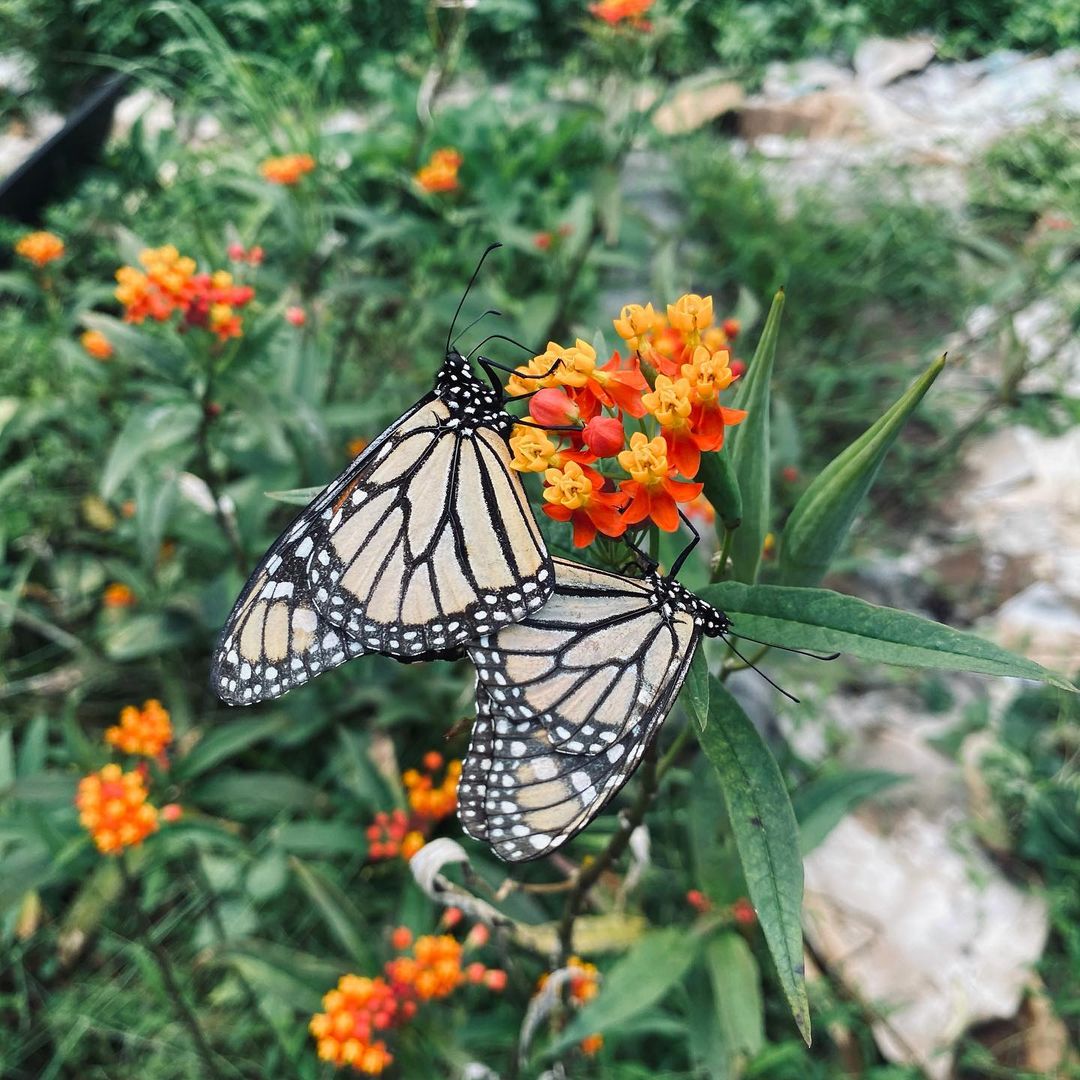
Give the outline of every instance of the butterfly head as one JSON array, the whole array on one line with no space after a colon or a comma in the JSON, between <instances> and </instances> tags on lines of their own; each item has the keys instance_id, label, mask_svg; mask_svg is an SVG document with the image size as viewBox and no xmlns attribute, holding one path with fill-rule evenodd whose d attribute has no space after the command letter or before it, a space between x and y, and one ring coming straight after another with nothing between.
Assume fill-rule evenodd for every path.
<instances>
[{"instance_id":1,"label":"butterfly head","mask_svg":"<svg viewBox=\"0 0 1080 1080\"><path fill-rule=\"evenodd\" d=\"M662 577L657 573L659 585L668 603L673 607L690 615L703 635L710 637L721 637L731 629L731 622L724 613L701 599L674 579L669 577Z\"/></svg>"},{"instance_id":2,"label":"butterfly head","mask_svg":"<svg viewBox=\"0 0 1080 1080\"><path fill-rule=\"evenodd\" d=\"M473 431L478 427L484 427L508 430L514 419L503 409L500 395L489 385L475 374L466 358L452 345L447 351L443 362L436 375L435 391L445 404L450 414L450 422L464 433Z\"/></svg>"}]
</instances>

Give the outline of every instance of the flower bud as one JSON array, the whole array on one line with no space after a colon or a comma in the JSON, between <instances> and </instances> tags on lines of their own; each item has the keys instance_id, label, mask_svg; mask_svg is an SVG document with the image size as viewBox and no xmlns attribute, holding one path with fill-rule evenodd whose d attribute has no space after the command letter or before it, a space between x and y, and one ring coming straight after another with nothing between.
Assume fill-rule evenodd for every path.
<instances>
[{"instance_id":1,"label":"flower bud","mask_svg":"<svg viewBox=\"0 0 1080 1080\"><path fill-rule=\"evenodd\" d=\"M484 978L484 982L488 989L498 992L504 990L507 984L507 973L500 969L490 969L485 972Z\"/></svg>"},{"instance_id":2,"label":"flower bud","mask_svg":"<svg viewBox=\"0 0 1080 1080\"><path fill-rule=\"evenodd\" d=\"M624 448L625 436L621 421L614 417L599 415L587 421L583 433L583 440L590 450L599 457L612 457Z\"/></svg>"},{"instance_id":3,"label":"flower bud","mask_svg":"<svg viewBox=\"0 0 1080 1080\"><path fill-rule=\"evenodd\" d=\"M737 900L732 904L731 913L733 920L738 924L745 927L749 927L754 925L757 919L755 910L748 899L744 897Z\"/></svg>"},{"instance_id":4,"label":"flower bud","mask_svg":"<svg viewBox=\"0 0 1080 1080\"><path fill-rule=\"evenodd\" d=\"M161 812L161 816L163 820L169 823L173 823L179 820L182 816L182 808L179 804L171 803L162 807Z\"/></svg>"},{"instance_id":5,"label":"flower bud","mask_svg":"<svg viewBox=\"0 0 1080 1080\"><path fill-rule=\"evenodd\" d=\"M545 388L536 393L529 403L529 412L531 417L545 428L562 427L579 422L580 414L576 404L562 391L554 388Z\"/></svg>"},{"instance_id":6,"label":"flower bud","mask_svg":"<svg viewBox=\"0 0 1080 1080\"><path fill-rule=\"evenodd\" d=\"M246 257L246 252L242 244L236 243L228 245L227 254L230 261L237 262L244 261Z\"/></svg>"},{"instance_id":7,"label":"flower bud","mask_svg":"<svg viewBox=\"0 0 1080 1080\"><path fill-rule=\"evenodd\" d=\"M729 364L729 368L731 371L734 378L737 378L744 374L746 370L746 363L740 359L732 359Z\"/></svg>"},{"instance_id":8,"label":"flower bud","mask_svg":"<svg viewBox=\"0 0 1080 1080\"><path fill-rule=\"evenodd\" d=\"M285 319L293 326L298 328L304 326L306 322L306 313L302 307L296 306L291 306L286 309L284 315Z\"/></svg>"},{"instance_id":9,"label":"flower bud","mask_svg":"<svg viewBox=\"0 0 1080 1080\"><path fill-rule=\"evenodd\" d=\"M734 318L728 318L723 321L722 326L723 332L729 341L733 341L738 335L741 329L741 324L739 320Z\"/></svg>"},{"instance_id":10,"label":"flower bud","mask_svg":"<svg viewBox=\"0 0 1080 1080\"><path fill-rule=\"evenodd\" d=\"M401 951L409 947L412 942L412 933L407 927L399 926L394 929L391 935L391 943L395 950Z\"/></svg>"}]
</instances>

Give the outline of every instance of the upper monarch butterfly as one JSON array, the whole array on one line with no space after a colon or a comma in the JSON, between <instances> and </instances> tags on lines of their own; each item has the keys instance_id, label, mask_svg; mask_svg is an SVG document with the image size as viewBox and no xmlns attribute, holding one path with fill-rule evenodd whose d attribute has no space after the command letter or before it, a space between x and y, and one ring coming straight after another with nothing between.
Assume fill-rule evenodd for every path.
<instances>
[{"instance_id":1,"label":"upper monarch butterfly","mask_svg":"<svg viewBox=\"0 0 1080 1080\"><path fill-rule=\"evenodd\" d=\"M477 716L459 784L459 818L471 837L484 841L505 861L526 861L553 850L585 827L626 782L675 702L702 636L719 637L732 627L726 616L681 586L674 578L688 548L667 577L639 553L644 577L632 578L555 558L556 585L548 604L518 623L497 630L465 646L477 670Z\"/></svg>"},{"instance_id":2,"label":"upper monarch butterfly","mask_svg":"<svg viewBox=\"0 0 1080 1080\"><path fill-rule=\"evenodd\" d=\"M295 520L266 553L242 591L223 630L212 664L211 685L227 704L248 704L277 696L359 653L378 652L408 660L452 654L461 643L519 619L546 603L554 584L554 570L517 473L511 471L507 437L517 419L503 409L504 394L488 360L478 359L491 381L491 388L473 374L466 359L451 343L456 314L433 389L368 446ZM458 314L486 256L499 245L494 243L484 253L458 307Z\"/></svg>"}]
</instances>

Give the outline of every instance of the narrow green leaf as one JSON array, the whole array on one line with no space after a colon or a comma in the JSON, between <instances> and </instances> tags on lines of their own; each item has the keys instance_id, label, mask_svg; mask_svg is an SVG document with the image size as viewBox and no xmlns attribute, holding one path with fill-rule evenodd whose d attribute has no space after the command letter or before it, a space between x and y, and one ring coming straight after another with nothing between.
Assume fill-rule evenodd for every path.
<instances>
[{"instance_id":1,"label":"narrow green leaf","mask_svg":"<svg viewBox=\"0 0 1080 1080\"><path fill-rule=\"evenodd\" d=\"M326 960L267 941L250 941L241 946L234 946L218 955L218 959L237 970L252 987L272 995L293 1007L308 1013L318 1011L322 994L333 987L342 973L340 966L337 962Z\"/></svg>"},{"instance_id":2,"label":"narrow green leaf","mask_svg":"<svg viewBox=\"0 0 1080 1080\"><path fill-rule=\"evenodd\" d=\"M189 780L201 775L223 761L241 752L250 746L280 731L288 722L288 717L281 715L273 715L256 719L228 722L223 726L203 736L200 740L174 767L174 775L179 780Z\"/></svg>"},{"instance_id":3,"label":"narrow green leaf","mask_svg":"<svg viewBox=\"0 0 1080 1080\"><path fill-rule=\"evenodd\" d=\"M208 805L231 817L254 818L284 810L309 810L326 800L319 788L287 774L278 772L236 771L218 772L194 786L191 793L193 803L202 806Z\"/></svg>"},{"instance_id":4,"label":"narrow green leaf","mask_svg":"<svg viewBox=\"0 0 1080 1080\"><path fill-rule=\"evenodd\" d=\"M814 480L800 498L784 527L780 556L780 570L783 583L789 585L815 585L821 580L847 535L860 505L870 488L888 452L911 414L943 369L946 359L942 356L862 435L836 457Z\"/></svg>"},{"instance_id":5,"label":"narrow green leaf","mask_svg":"<svg viewBox=\"0 0 1080 1080\"><path fill-rule=\"evenodd\" d=\"M817 778L800 788L793 797L792 802L799 825L801 850L804 856L820 844L843 818L860 803L888 787L907 779L903 775L883 770L844 770L839 772Z\"/></svg>"},{"instance_id":6,"label":"narrow green leaf","mask_svg":"<svg viewBox=\"0 0 1080 1080\"><path fill-rule=\"evenodd\" d=\"M682 693L683 703L697 722L702 728L707 722L709 702L709 672L707 659L703 641L698 646L692 659Z\"/></svg>"},{"instance_id":7,"label":"narrow green leaf","mask_svg":"<svg viewBox=\"0 0 1080 1080\"><path fill-rule=\"evenodd\" d=\"M0 794L10 788L15 783L15 763L13 741L13 733L11 727L5 727L0 733Z\"/></svg>"},{"instance_id":8,"label":"narrow green leaf","mask_svg":"<svg viewBox=\"0 0 1080 1080\"><path fill-rule=\"evenodd\" d=\"M747 582L756 580L763 544L771 523L770 402L773 367L785 297L782 288L775 296L756 350L734 401L736 407L747 410L747 419L727 433L727 445L722 453L728 454L742 494L742 524L735 533L732 548L732 562L736 579Z\"/></svg>"},{"instance_id":9,"label":"narrow green leaf","mask_svg":"<svg viewBox=\"0 0 1080 1080\"><path fill-rule=\"evenodd\" d=\"M749 946L739 933L728 931L719 934L709 941L705 950L705 957L725 1044L731 1053L745 1059L755 1056L764 1044L763 1007L758 964Z\"/></svg>"},{"instance_id":10,"label":"narrow green leaf","mask_svg":"<svg viewBox=\"0 0 1080 1080\"><path fill-rule=\"evenodd\" d=\"M138 407L133 411L116 440L105 464L100 485L100 494L107 500L113 497L119 486L144 457L190 441L200 423L200 410L195 403L174 401Z\"/></svg>"},{"instance_id":11,"label":"narrow green leaf","mask_svg":"<svg viewBox=\"0 0 1080 1080\"><path fill-rule=\"evenodd\" d=\"M356 855L364 849L364 834L358 826L342 821L298 821L285 823L273 831L272 835L276 844L290 853L304 855Z\"/></svg>"},{"instance_id":12,"label":"narrow green leaf","mask_svg":"<svg viewBox=\"0 0 1080 1080\"><path fill-rule=\"evenodd\" d=\"M724 1032L710 986L705 980L692 979L692 990L686 996L687 1042L691 1060L698 1071L694 1075L699 1075L707 1080L732 1080L736 1075L732 1054L724 1039Z\"/></svg>"},{"instance_id":13,"label":"narrow green leaf","mask_svg":"<svg viewBox=\"0 0 1080 1080\"><path fill-rule=\"evenodd\" d=\"M360 912L344 892L322 872L293 856L288 861L303 888L322 916L327 927L353 961L365 968L374 968L374 959L366 943L363 931L364 921Z\"/></svg>"},{"instance_id":14,"label":"narrow green leaf","mask_svg":"<svg viewBox=\"0 0 1080 1080\"><path fill-rule=\"evenodd\" d=\"M116 859L106 859L98 862L95 868L80 885L73 899L69 901L61 924L59 935L62 949L73 949L78 952L86 938L95 932L103 919L110 911L122 892L123 882Z\"/></svg>"},{"instance_id":15,"label":"narrow green leaf","mask_svg":"<svg viewBox=\"0 0 1080 1080\"><path fill-rule=\"evenodd\" d=\"M310 503L324 490L323 486L264 492L266 497L292 505L306 506Z\"/></svg>"},{"instance_id":16,"label":"narrow green leaf","mask_svg":"<svg viewBox=\"0 0 1080 1080\"><path fill-rule=\"evenodd\" d=\"M166 611L132 615L108 629L103 638L104 651L111 660L128 661L161 654L186 644L191 638L195 629L194 624L187 617L175 612Z\"/></svg>"},{"instance_id":17,"label":"narrow green leaf","mask_svg":"<svg viewBox=\"0 0 1080 1080\"><path fill-rule=\"evenodd\" d=\"M1075 693L1078 689L1061 676L984 639L907 612L876 606L857 598L822 589L762 585L748 586L735 582L726 582L701 589L702 598L725 611L732 620L735 634L741 632L768 643L826 653L840 652L866 660L916 668L960 671L1037 680Z\"/></svg>"},{"instance_id":18,"label":"narrow green leaf","mask_svg":"<svg viewBox=\"0 0 1080 1080\"><path fill-rule=\"evenodd\" d=\"M709 724L699 734L701 745L718 773L751 900L776 967L782 988L798 1028L809 1046L811 1034L805 983L801 923L803 872L794 812L775 759L740 706L719 681L711 679Z\"/></svg>"},{"instance_id":19,"label":"narrow green leaf","mask_svg":"<svg viewBox=\"0 0 1080 1080\"><path fill-rule=\"evenodd\" d=\"M700 940L681 929L670 928L651 933L640 940L604 977L600 993L576 1015L548 1051L554 1053L581 1040L590 1033L610 1031L623 1025L661 1000L672 987L680 982L700 950Z\"/></svg>"},{"instance_id":20,"label":"narrow green leaf","mask_svg":"<svg viewBox=\"0 0 1080 1080\"><path fill-rule=\"evenodd\" d=\"M722 451L702 454L700 467L696 479L704 484L703 494L716 512L715 527L719 535L725 530L739 528L743 514L743 500L730 453Z\"/></svg>"}]
</instances>

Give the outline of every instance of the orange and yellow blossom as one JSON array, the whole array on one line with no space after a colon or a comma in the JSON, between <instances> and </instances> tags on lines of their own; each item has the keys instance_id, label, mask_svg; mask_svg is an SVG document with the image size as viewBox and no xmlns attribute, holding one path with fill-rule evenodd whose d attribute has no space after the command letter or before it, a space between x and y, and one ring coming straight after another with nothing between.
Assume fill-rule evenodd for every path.
<instances>
[{"instance_id":1,"label":"orange and yellow blossom","mask_svg":"<svg viewBox=\"0 0 1080 1080\"><path fill-rule=\"evenodd\" d=\"M453 191L459 189L458 173L464 159L458 151L452 148L442 148L433 152L429 161L416 172L414 179L421 188L430 193L440 193Z\"/></svg>"},{"instance_id":2,"label":"orange and yellow blossom","mask_svg":"<svg viewBox=\"0 0 1080 1080\"><path fill-rule=\"evenodd\" d=\"M660 424L663 436L667 443L669 455L677 470L684 476L691 477L695 475L700 464L700 447L692 432L691 419L694 403L691 397L690 381L685 377L676 380L662 374L657 376L654 391L643 395L642 401L646 409Z\"/></svg>"},{"instance_id":3,"label":"orange and yellow blossom","mask_svg":"<svg viewBox=\"0 0 1080 1080\"><path fill-rule=\"evenodd\" d=\"M293 153L264 160L259 166L259 171L264 178L271 183L286 186L295 186L303 176L313 171L316 166L315 159L309 154Z\"/></svg>"},{"instance_id":4,"label":"orange and yellow blossom","mask_svg":"<svg viewBox=\"0 0 1080 1080\"><path fill-rule=\"evenodd\" d=\"M595 1033L586 1037L580 1044L580 1048L585 1055L590 1057L595 1055L604 1046L604 1037L602 1033Z\"/></svg>"},{"instance_id":5,"label":"orange and yellow blossom","mask_svg":"<svg viewBox=\"0 0 1080 1080\"><path fill-rule=\"evenodd\" d=\"M107 729L104 736L106 743L128 754L156 757L172 742L173 734L169 713L156 698L145 701L141 709L135 706L127 706L121 711L118 724Z\"/></svg>"},{"instance_id":6,"label":"orange and yellow blossom","mask_svg":"<svg viewBox=\"0 0 1080 1080\"><path fill-rule=\"evenodd\" d=\"M633 351L638 351L647 337L662 326L662 319L654 309L652 303L643 306L638 304L625 305L621 310L620 317L612 321L616 332L626 343L628 348Z\"/></svg>"},{"instance_id":7,"label":"orange and yellow blossom","mask_svg":"<svg viewBox=\"0 0 1080 1080\"><path fill-rule=\"evenodd\" d=\"M337 988L328 992L323 998L323 1012L312 1016L308 1030L317 1038L319 1059L339 1066L350 1065L355 1071L378 1076L394 1060L383 1040L372 1038L376 1032L390 1029L400 1018L399 1001L392 987L381 976L374 979L348 974L340 979Z\"/></svg>"},{"instance_id":8,"label":"orange and yellow blossom","mask_svg":"<svg viewBox=\"0 0 1080 1080\"><path fill-rule=\"evenodd\" d=\"M425 935L416 939L412 956L402 956L389 961L385 966L387 978L399 997L411 994L422 1001L446 997L466 981L466 975L462 968L462 945L450 935Z\"/></svg>"},{"instance_id":9,"label":"orange and yellow blossom","mask_svg":"<svg viewBox=\"0 0 1080 1080\"><path fill-rule=\"evenodd\" d=\"M725 348L711 353L706 346L699 346L693 351L691 363L682 365L682 375L689 380L695 404L692 415L692 425L701 449L720 449L723 443L725 428L740 423L746 416L746 411L721 406L719 399L720 392L728 387L736 376L730 366L729 353Z\"/></svg>"},{"instance_id":10,"label":"orange and yellow blossom","mask_svg":"<svg viewBox=\"0 0 1080 1080\"><path fill-rule=\"evenodd\" d=\"M685 294L674 303L667 306L667 315L670 326L690 338L711 326L713 319L713 300L711 296L702 297L696 294ZM692 339L689 343L696 344Z\"/></svg>"},{"instance_id":11,"label":"orange and yellow blossom","mask_svg":"<svg viewBox=\"0 0 1080 1080\"><path fill-rule=\"evenodd\" d=\"M642 432L636 432L631 436L630 448L618 455L619 464L629 473L631 478L620 483L620 489L630 496L630 501L622 515L627 524L635 524L649 518L664 531L673 532L679 527L678 503L690 503L701 494L703 484L675 481L675 468L669 465L665 440L659 436L651 440Z\"/></svg>"},{"instance_id":12,"label":"orange and yellow blossom","mask_svg":"<svg viewBox=\"0 0 1080 1080\"><path fill-rule=\"evenodd\" d=\"M603 491L605 480L600 473L575 461L568 461L562 468L552 467L544 471L543 512L555 520L571 522L573 527L573 542L575 547L583 547L592 542L598 531L612 537L622 536L628 524L618 511L627 503L627 496L620 492Z\"/></svg>"},{"instance_id":13,"label":"orange and yellow blossom","mask_svg":"<svg viewBox=\"0 0 1080 1080\"><path fill-rule=\"evenodd\" d=\"M598 455L591 450L579 445L579 435L572 433L574 446L570 447L557 446L541 428L516 425L513 430L509 442L512 453L511 468L520 472L544 472L550 467L560 468L571 460L583 465L595 461ZM535 422L530 415L528 421Z\"/></svg>"},{"instance_id":14,"label":"orange and yellow blossom","mask_svg":"<svg viewBox=\"0 0 1080 1080\"><path fill-rule=\"evenodd\" d=\"M80 335L80 342L85 352L92 357L101 361L105 361L111 358L114 353L113 347L106 336L99 330L87 330Z\"/></svg>"},{"instance_id":15,"label":"orange and yellow blossom","mask_svg":"<svg viewBox=\"0 0 1080 1080\"><path fill-rule=\"evenodd\" d=\"M589 6L589 10L592 14L610 25L615 25L625 20L630 20L632 24L641 29L647 29L650 25L640 17L651 7L655 0L599 0Z\"/></svg>"},{"instance_id":16,"label":"orange and yellow blossom","mask_svg":"<svg viewBox=\"0 0 1080 1080\"><path fill-rule=\"evenodd\" d=\"M147 801L147 794L143 773L138 770L124 773L118 764L109 764L99 771L83 778L78 785L76 800L80 823L89 831L99 852L110 854L118 853L125 848L137 845L159 828L157 809Z\"/></svg>"},{"instance_id":17,"label":"orange and yellow blossom","mask_svg":"<svg viewBox=\"0 0 1080 1080\"><path fill-rule=\"evenodd\" d=\"M462 768L461 760L452 760L447 764L443 782L435 786L433 773L441 766L441 755L437 755L440 764L432 766L430 761L425 761L426 774L422 774L414 769L407 770L401 777L407 792L410 807L417 818L433 823L453 814L456 809L457 788Z\"/></svg>"},{"instance_id":18,"label":"orange and yellow blossom","mask_svg":"<svg viewBox=\"0 0 1080 1080\"><path fill-rule=\"evenodd\" d=\"M108 585L103 592L102 601L103 606L108 609L125 608L135 606L137 599L133 590L126 584L115 582Z\"/></svg>"},{"instance_id":19,"label":"orange and yellow blossom","mask_svg":"<svg viewBox=\"0 0 1080 1080\"><path fill-rule=\"evenodd\" d=\"M64 242L55 234L45 231L38 231L23 235L15 244L15 250L16 254L26 259L39 268L62 257L65 252Z\"/></svg>"}]
</instances>

